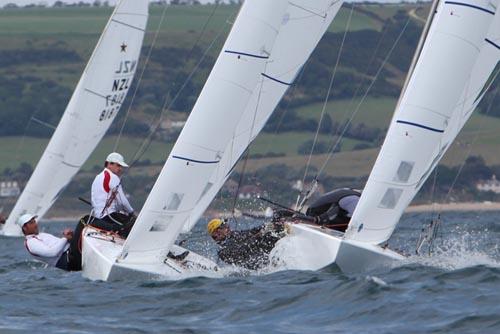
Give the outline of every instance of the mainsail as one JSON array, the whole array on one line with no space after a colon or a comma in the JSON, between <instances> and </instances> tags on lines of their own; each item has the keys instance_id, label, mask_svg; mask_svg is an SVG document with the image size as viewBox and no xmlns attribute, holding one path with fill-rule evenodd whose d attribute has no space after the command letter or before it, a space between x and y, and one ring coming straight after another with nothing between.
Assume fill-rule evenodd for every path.
<instances>
[{"instance_id":1,"label":"mainsail","mask_svg":"<svg viewBox=\"0 0 500 334\"><path fill-rule=\"evenodd\" d=\"M257 136L289 87L293 85L296 78L309 57L330 25L342 5L343 1L332 1L328 0L316 1L301 0L289 2L288 8L282 22L282 26L278 35L265 72L260 79L259 83L236 128L221 160L220 166L210 178L209 183L212 185L192 212L188 221L184 226L184 231L188 231L194 226L229 176L235 165L249 145Z\"/></svg>"},{"instance_id":2,"label":"mainsail","mask_svg":"<svg viewBox=\"0 0 500 334\"><path fill-rule=\"evenodd\" d=\"M97 45L75 90L58 126L25 188L9 216L2 233L6 235L21 235L20 229L15 223L19 216L27 212L35 214L40 217L44 215L85 162L102 138L116 116L127 94L137 68L148 17L148 0L122 0L117 5L103 32Z\"/></svg>"},{"instance_id":3,"label":"mainsail","mask_svg":"<svg viewBox=\"0 0 500 334\"><path fill-rule=\"evenodd\" d=\"M165 256L184 226L192 227L220 188L231 169L245 149L256 136L310 54L341 5L340 1L318 1L252 0L244 2L234 26L189 118L145 204L124 246L121 261L130 263L154 261Z\"/></svg>"},{"instance_id":4,"label":"mainsail","mask_svg":"<svg viewBox=\"0 0 500 334\"><path fill-rule=\"evenodd\" d=\"M420 55L395 112L385 140L352 219L345 238L375 244L383 243L390 238L402 214L444 154L479 102L487 87L489 79L494 72L500 58L499 43L499 31L497 7L498 1L475 0L466 2L458 1L443 1L439 3Z\"/></svg>"}]
</instances>

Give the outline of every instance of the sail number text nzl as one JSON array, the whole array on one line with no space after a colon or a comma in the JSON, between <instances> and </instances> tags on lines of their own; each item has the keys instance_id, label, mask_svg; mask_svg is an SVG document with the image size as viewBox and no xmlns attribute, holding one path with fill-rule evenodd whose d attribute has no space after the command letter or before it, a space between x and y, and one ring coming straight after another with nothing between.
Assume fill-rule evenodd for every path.
<instances>
[{"instance_id":1,"label":"sail number text nzl","mask_svg":"<svg viewBox=\"0 0 500 334\"><path fill-rule=\"evenodd\" d=\"M112 85L112 93L106 96L106 104L104 110L100 113L99 121L103 121L111 119L119 110L125 98L131 82L136 66L136 61L122 61L119 66L119 67L115 72L115 74L122 75L126 75L126 77L119 78L115 78Z\"/></svg>"}]
</instances>

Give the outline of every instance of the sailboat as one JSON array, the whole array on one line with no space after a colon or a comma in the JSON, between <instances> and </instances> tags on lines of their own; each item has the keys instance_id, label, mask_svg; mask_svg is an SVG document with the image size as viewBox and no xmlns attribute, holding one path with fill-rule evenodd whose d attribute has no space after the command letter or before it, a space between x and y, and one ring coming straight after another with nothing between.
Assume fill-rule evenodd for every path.
<instances>
[{"instance_id":1,"label":"sailboat","mask_svg":"<svg viewBox=\"0 0 500 334\"><path fill-rule=\"evenodd\" d=\"M246 0L242 7L212 71L191 113L127 239L122 240L106 235L91 227L87 227L83 234L82 258L83 276L97 280L114 280L125 274L140 277L160 277L168 279L180 279L190 276L219 276L220 272L214 261L174 244L180 233L191 229L218 192L245 150L258 134L286 91L291 85L342 5L342 1L322 0Z\"/></svg>"},{"instance_id":2,"label":"sailboat","mask_svg":"<svg viewBox=\"0 0 500 334\"><path fill-rule=\"evenodd\" d=\"M121 0L116 6L82 75L63 115L53 135L26 186L10 214L4 227L0 230L0 234L8 236L21 236L22 232L15 222L24 213L33 213L40 219L49 209L83 165L105 134L119 111L130 87L137 68L148 17L148 0Z\"/></svg>"},{"instance_id":3,"label":"sailboat","mask_svg":"<svg viewBox=\"0 0 500 334\"><path fill-rule=\"evenodd\" d=\"M402 255L387 248L386 244L405 210L458 134L499 72L500 48L500 14L497 8L499 1L479 0L463 2L438 0L434 3L406 82L382 147L345 234L304 224L290 224L290 234L278 242L272 254L285 269L317 270L335 263L343 272L359 272L403 259Z\"/></svg>"}]
</instances>

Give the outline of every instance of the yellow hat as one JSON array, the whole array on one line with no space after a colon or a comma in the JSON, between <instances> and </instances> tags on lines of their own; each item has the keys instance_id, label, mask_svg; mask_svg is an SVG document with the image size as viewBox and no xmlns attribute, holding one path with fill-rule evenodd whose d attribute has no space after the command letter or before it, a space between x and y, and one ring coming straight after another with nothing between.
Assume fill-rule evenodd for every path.
<instances>
[{"instance_id":1,"label":"yellow hat","mask_svg":"<svg viewBox=\"0 0 500 334\"><path fill-rule=\"evenodd\" d=\"M212 235L224 222L220 219L212 219L207 225L207 229L209 234Z\"/></svg>"}]
</instances>

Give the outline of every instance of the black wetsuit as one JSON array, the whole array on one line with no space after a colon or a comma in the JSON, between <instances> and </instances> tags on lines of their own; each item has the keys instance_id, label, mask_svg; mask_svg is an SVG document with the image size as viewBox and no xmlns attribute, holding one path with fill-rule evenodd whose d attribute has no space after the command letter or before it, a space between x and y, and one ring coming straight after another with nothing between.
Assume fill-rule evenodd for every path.
<instances>
[{"instance_id":1,"label":"black wetsuit","mask_svg":"<svg viewBox=\"0 0 500 334\"><path fill-rule=\"evenodd\" d=\"M242 267L247 269L254 270L261 268L269 264L269 254L274 247L277 241L281 239L284 228L282 224L273 224L272 230L267 231L264 225L253 229L242 231L231 231L229 235L222 241L218 243L221 248L218 252L219 258L226 263Z\"/></svg>"},{"instance_id":2,"label":"black wetsuit","mask_svg":"<svg viewBox=\"0 0 500 334\"><path fill-rule=\"evenodd\" d=\"M308 216L317 217L318 224L340 231L345 231L350 221L350 218L347 211L340 207L339 202L344 198L348 196L361 196L361 192L346 188L345 188L332 191L323 195L314 201L309 207L306 213Z\"/></svg>"}]
</instances>

